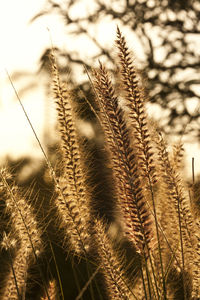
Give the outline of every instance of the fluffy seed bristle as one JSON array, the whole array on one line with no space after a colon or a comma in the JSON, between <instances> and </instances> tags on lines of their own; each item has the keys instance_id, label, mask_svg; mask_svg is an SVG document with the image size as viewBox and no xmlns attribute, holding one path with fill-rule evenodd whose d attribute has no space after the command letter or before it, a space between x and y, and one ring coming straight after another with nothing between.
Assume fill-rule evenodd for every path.
<instances>
[{"instance_id":1,"label":"fluffy seed bristle","mask_svg":"<svg viewBox=\"0 0 200 300\"><path fill-rule=\"evenodd\" d=\"M107 235L105 230L105 226L103 224L101 220L95 220L94 224L95 236L96 244L99 257L99 261L101 265L101 270L104 275L108 292L110 299L131 299L131 292L127 285L123 269L121 262L117 256ZM122 261L122 256L121 259Z\"/></svg>"},{"instance_id":2,"label":"fluffy seed bristle","mask_svg":"<svg viewBox=\"0 0 200 300\"><path fill-rule=\"evenodd\" d=\"M143 253L145 247L151 247L153 240L154 231L152 225L152 219L145 202L141 182L141 174L140 174L135 154L131 146L129 132L124 118L124 114L118 103L118 99L115 95L115 92L106 70L101 63L100 68L95 74L96 79L94 84L98 97L97 101L99 105L100 113L100 117L104 130L108 149L109 149L111 161L113 164L113 175L115 180L118 197L118 205L122 212L126 232L128 237L134 244L138 252Z\"/></svg>"},{"instance_id":3,"label":"fluffy seed bristle","mask_svg":"<svg viewBox=\"0 0 200 300\"><path fill-rule=\"evenodd\" d=\"M7 182L7 178L10 177L7 171L1 169L0 174L1 178L1 188L4 193L6 208L7 212L10 216L10 219L12 230L15 234L15 236L18 240L20 244L20 247L15 256L11 262L11 269L6 281L4 289L3 299L16 299L25 292L26 287L27 271L32 262L37 260L38 255L42 252L43 244L41 238L41 231L37 223L36 218L31 207L27 202L20 194L17 187L15 186L10 187ZM7 246L9 244L7 240Z\"/></svg>"},{"instance_id":4,"label":"fluffy seed bristle","mask_svg":"<svg viewBox=\"0 0 200 300\"><path fill-rule=\"evenodd\" d=\"M71 248L77 253L88 250L89 246L89 226L90 222L89 209L89 201L90 196L86 185L85 174L78 137L77 130L75 124L73 107L69 89L65 86L61 84L55 58L52 53L51 57L52 63L52 67L54 92L56 100L58 115L58 120L60 128L61 139L63 151L63 159L64 169L59 181L60 188L59 195L55 201L58 211L60 223L61 227L66 231L66 240L70 239Z\"/></svg>"}]
</instances>

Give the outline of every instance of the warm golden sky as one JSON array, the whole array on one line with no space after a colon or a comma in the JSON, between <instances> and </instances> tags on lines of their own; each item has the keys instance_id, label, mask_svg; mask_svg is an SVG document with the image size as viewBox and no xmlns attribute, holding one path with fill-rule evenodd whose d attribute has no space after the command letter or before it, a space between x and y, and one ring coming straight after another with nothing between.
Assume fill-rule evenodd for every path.
<instances>
[{"instance_id":1,"label":"warm golden sky","mask_svg":"<svg viewBox=\"0 0 200 300\"><path fill-rule=\"evenodd\" d=\"M42 140L44 115L44 92L43 88L45 83L37 73L39 61L41 55L45 49L51 47L51 42L49 32L46 28L49 28L54 45L64 49L66 44L73 51L78 51L80 44L83 46L84 41L75 39L71 40L66 33L66 29L60 19L60 16L53 14L46 15L30 24L30 20L43 9L45 9L46 0L7 0L5 1L0 1L0 40L1 44L0 49L0 139L2 142L0 148L0 158L10 155L16 158L23 157L24 154L31 153L38 158L42 155L20 106L15 97L14 92L8 80L5 70L6 68L11 75L15 86L18 92L29 83L35 85L30 91L23 94L20 93L20 97L24 104L28 114L41 140ZM111 24L106 20L98 31L99 42L111 43L110 36L115 36L116 27L116 23ZM88 0L81 0L79 6L74 8L73 14L79 13L86 14L88 7ZM90 55L93 50L91 44L87 43L81 49L81 53ZM16 71L28 73L20 79L13 75ZM90 8L93 1L94 0L90 0Z\"/></svg>"},{"instance_id":2,"label":"warm golden sky","mask_svg":"<svg viewBox=\"0 0 200 300\"><path fill-rule=\"evenodd\" d=\"M34 88L20 97L24 104L30 118L40 138L42 138L44 107L44 92L43 88L44 82L35 72L37 71L40 56L45 48L50 46L50 39L47 27L49 28L56 44L62 40L60 35L63 35L63 25L59 21L57 16L51 16L45 17L31 24L29 23L30 19L36 15L44 6L45 0L7 0L5 1L0 1L0 93L0 138L1 142L0 149L0 158L10 155L16 158L23 157L24 154L29 153L36 157L41 157L41 152L35 140L25 117L17 101L12 88L8 80L5 70L6 68L13 78L14 84L18 91L27 84L33 84ZM27 76L16 79L13 72L26 72Z\"/></svg>"}]
</instances>

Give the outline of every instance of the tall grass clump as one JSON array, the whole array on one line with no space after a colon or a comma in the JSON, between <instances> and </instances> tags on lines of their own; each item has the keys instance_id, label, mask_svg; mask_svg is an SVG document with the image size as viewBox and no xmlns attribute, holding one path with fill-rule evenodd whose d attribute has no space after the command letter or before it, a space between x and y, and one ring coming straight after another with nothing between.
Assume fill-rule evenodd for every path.
<instances>
[{"instance_id":1,"label":"tall grass clump","mask_svg":"<svg viewBox=\"0 0 200 300\"><path fill-rule=\"evenodd\" d=\"M39 202L34 200L30 186L28 192L18 186L7 169L2 168L0 172L1 212L1 273L2 283L0 293L0 299L52 299L146 299L182 299L195 300L200 299L200 224L197 201L196 202L198 186L194 183L188 184L184 177L183 165L184 149L181 143L169 147L164 137L146 111L147 98L130 50L121 31L117 27L116 48L118 59L118 87L104 63L99 62L99 68L94 68L88 75L93 90L94 102L87 102L101 129L104 141L98 149L104 156L103 166L108 171L97 170L94 156L88 141L81 134L77 125L80 117L80 109L77 109L76 100L69 83L63 81L58 68L55 55L51 52L50 59L52 70L52 87L57 111L58 129L60 136L60 146L57 150L59 163L54 164L45 152L40 142L40 146L45 158L51 182L51 189L43 195L45 200L38 209ZM99 184L94 181L93 173L104 174L110 186L108 191L104 193L99 206L107 203L111 194L114 203L112 211L102 213L97 204ZM113 215L109 220L108 215Z\"/></svg>"}]
</instances>

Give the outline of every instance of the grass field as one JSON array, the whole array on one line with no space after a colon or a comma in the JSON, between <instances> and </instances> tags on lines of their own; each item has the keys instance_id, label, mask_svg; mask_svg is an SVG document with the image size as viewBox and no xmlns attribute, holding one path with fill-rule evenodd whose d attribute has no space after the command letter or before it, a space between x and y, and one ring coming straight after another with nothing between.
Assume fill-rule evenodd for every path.
<instances>
[{"instance_id":1,"label":"grass field","mask_svg":"<svg viewBox=\"0 0 200 300\"><path fill-rule=\"evenodd\" d=\"M31 184L25 189L17 185L8 167L0 170L1 216L1 270L0 279L2 283L0 299L38 299L42 300L69 299L176 299L200 299L200 226L198 208L198 185L194 181L189 184L185 181L183 170L183 145L178 143L169 147L156 123L148 117L145 107L147 101L140 78L134 65L132 55L122 34L118 28L115 46L118 52L118 60L115 67L118 71L116 82L105 67L100 61L99 68L87 73L95 96L93 104L86 101L101 128L104 144L100 146L104 159L99 163L97 155L77 129L80 109L75 105L75 96L68 83L62 81L53 51L50 56L52 68L52 85L56 104L61 147L56 150L56 159L52 162L40 143L46 165L43 171L49 184L38 187ZM92 179L102 167L102 176L99 183ZM95 203L100 194L104 196L100 203ZM41 194L43 201L38 200L36 189ZM106 205L106 212L101 208Z\"/></svg>"}]
</instances>

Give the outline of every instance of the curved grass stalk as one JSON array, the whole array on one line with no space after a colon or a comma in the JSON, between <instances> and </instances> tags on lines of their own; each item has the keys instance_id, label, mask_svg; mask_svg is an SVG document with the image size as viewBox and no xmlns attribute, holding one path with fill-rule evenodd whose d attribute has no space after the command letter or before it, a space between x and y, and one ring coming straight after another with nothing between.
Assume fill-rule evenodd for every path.
<instances>
[{"instance_id":1,"label":"curved grass stalk","mask_svg":"<svg viewBox=\"0 0 200 300\"><path fill-rule=\"evenodd\" d=\"M11 220L13 229L16 235L19 239L21 244L20 248L17 253L11 268L14 270L14 284L13 281L13 270L8 278L4 296L6 300L14 296L14 294L21 292L26 282L26 276L28 267L30 264L33 257L37 264L46 292L48 297L48 292L46 286L43 273L40 267L38 260L38 255L41 253L43 246L41 239L41 233L36 221L35 217L29 204L19 195L16 187L14 186L10 187L7 181L8 173L3 168L0 172L1 182L1 189L4 193L6 198L6 208L10 215ZM17 281L17 291L16 286L15 281Z\"/></svg>"},{"instance_id":2,"label":"curved grass stalk","mask_svg":"<svg viewBox=\"0 0 200 300\"><path fill-rule=\"evenodd\" d=\"M69 206L66 201L65 196L60 186L59 179L58 179L49 159L42 145L34 128L30 119L20 98L15 87L11 78L9 74L6 70L9 80L15 93L16 97L20 104L27 120L36 139L41 150L44 156L47 166L50 171L50 172L55 184L55 187L62 199L62 200L65 204L65 205L69 212L69 216L72 220L72 223L76 224L75 220L75 216L72 215L74 214L71 214ZM80 241L81 239L81 235L78 229L78 228L74 227L77 232L77 234L80 238ZM84 242L81 241L83 250L86 256L86 252L87 252L84 248Z\"/></svg>"},{"instance_id":3,"label":"curved grass stalk","mask_svg":"<svg viewBox=\"0 0 200 300\"><path fill-rule=\"evenodd\" d=\"M113 93L115 93L106 71L104 67L100 63L100 70L94 73L96 78L95 87L98 97L98 102L100 110L100 115L101 121L105 134L114 168L114 177L116 184L117 192L119 199L119 206L122 206L124 215L124 221L127 226L126 229L126 233L131 236L129 238L133 243L139 252L141 251L142 255L146 256L145 251L149 252L149 248L148 243L152 244L152 238L154 234L151 227L151 220L149 212L145 207L146 205L143 198L142 190L140 180L141 177L133 150L130 146L129 135L124 119L123 112L118 105L118 100ZM147 255L150 259L152 271L154 269L150 255ZM141 246L141 242L145 244L146 250ZM147 271L146 259L144 260ZM125 186L131 186L126 190ZM156 281L154 277L155 287L156 285ZM158 294L158 290L156 286L157 292Z\"/></svg>"},{"instance_id":4,"label":"curved grass stalk","mask_svg":"<svg viewBox=\"0 0 200 300\"><path fill-rule=\"evenodd\" d=\"M117 41L116 41L119 53L120 62L121 68L121 72L127 104L130 110L129 116L132 122L132 128L134 135L134 145L138 150L138 158L140 161L139 165L142 171L143 176L147 178L151 196L155 221L156 233L159 251L164 294L164 299L166 299L166 286L164 276L163 262L161 248L160 237L158 225L158 221L156 207L154 196L153 187L157 181L155 170L155 165L154 154L152 150L152 146L150 142L150 135L149 130L147 124L147 117L145 112L144 103L141 90L138 86L138 82L136 72L134 67L132 61L125 39L122 35L118 27L117 28Z\"/></svg>"}]
</instances>

